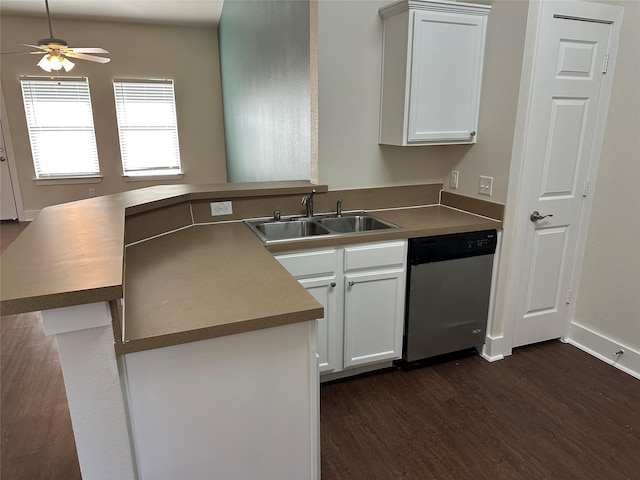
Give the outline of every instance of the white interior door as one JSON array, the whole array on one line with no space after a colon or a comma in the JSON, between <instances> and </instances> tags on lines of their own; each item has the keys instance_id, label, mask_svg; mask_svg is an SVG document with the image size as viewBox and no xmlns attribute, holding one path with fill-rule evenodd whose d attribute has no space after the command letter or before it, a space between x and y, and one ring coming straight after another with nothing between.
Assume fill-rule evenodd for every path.
<instances>
[{"instance_id":1,"label":"white interior door","mask_svg":"<svg viewBox=\"0 0 640 480\"><path fill-rule=\"evenodd\" d=\"M16 204L10 169L4 142L2 128L0 123L0 220L17 219L18 217Z\"/></svg>"},{"instance_id":2,"label":"white interior door","mask_svg":"<svg viewBox=\"0 0 640 480\"><path fill-rule=\"evenodd\" d=\"M530 111L523 171L523 194L529 207L526 216L532 218L527 223L521 279L518 294L518 313L515 326L513 347L561 337L563 332L565 311L571 295L570 288L571 273L574 266L579 223L588 181L589 168L599 112L599 101L607 57L607 47L612 23L580 19L567 15L562 16L548 6L543 8L531 95ZM534 212L539 212L541 218L535 219Z\"/></svg>"}]
</instances>

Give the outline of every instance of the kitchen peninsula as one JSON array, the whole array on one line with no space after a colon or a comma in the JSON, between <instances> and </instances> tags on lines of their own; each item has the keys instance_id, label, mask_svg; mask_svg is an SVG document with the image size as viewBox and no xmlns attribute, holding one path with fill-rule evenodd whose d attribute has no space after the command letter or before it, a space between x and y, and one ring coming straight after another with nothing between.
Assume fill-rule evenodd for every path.
<instances>
[{"instance_id":1,"label":"kitchen peninsula","mask_svg":"<svg viewBox=\"0 0 640 480\"><path fill-rule=\"evenodd\" d=\"M259 472L261 478L318 478L318 381L315 354L315 319L322 316L322 308L273 257L270 252L348 243L386 240L501 227L502 207L485 201L475 213L467 213L466 200L451 196L439 199L440 185L335 192L307 182L273 182L269 183L159 186L45 208L2 257L2 315L41 309L46 332L57 336L82 473L84 477L157 478L216 471L226 478L250 478ZM377 209L376 215L404 228L349 238L313 239L264 245L239 219L272 215L274 209L297 215L301 196L317 189L317 211L331 211L337 194L345 198L345 209ZM234 213L226 218L211 218L210 201L232 201Z\"/></svg>"}]
</instances>

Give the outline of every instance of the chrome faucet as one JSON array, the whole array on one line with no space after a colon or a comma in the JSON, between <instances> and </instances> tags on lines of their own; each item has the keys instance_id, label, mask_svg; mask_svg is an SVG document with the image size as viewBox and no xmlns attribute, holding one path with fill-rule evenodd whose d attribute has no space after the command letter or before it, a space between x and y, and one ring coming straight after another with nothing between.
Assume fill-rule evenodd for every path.
<instances>
[{"instance_id":1,"label":"chrome faucet","mask_svg":"<svg viewBox=\"0 0 640 480\"><path fill-rule=\"evenodd\" d=\"M302 200L302 205L306 206L306 217L313 217L314 211L313 198L316 191L314 188L309 196L304 196Z\"/></svg>"},{"instance_id":2,"label":"chrome faucet","mask_svg":"<svg viewBox=\"0 0 640 480\"><path fill-rule=\"evenodd\" d=\"M337 200L336 212L336 216L339 217L343 216L342 215L342 207L343 199L341 198Z\"/></svg>"}]
</instances>

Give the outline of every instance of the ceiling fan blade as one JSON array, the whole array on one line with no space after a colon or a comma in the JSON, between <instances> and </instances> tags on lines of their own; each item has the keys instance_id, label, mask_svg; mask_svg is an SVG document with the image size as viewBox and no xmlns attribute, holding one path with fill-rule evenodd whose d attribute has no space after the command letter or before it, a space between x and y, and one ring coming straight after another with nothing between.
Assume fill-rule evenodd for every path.
<instances>
[{"instance_id":1,"label":"ceiling fan blade","mask_svg":"<svg viewBox=\"0 0 640 480\"><path fill-rule=\"evenodd\" d=\"M69 51L70 50L76 53L100 53L105 54L109 53L108 51L102 48L97 47L93 48L79 48L69 47Z\"/></svg>"},{"instance_id":2,"label":"ceiling fan blade","mask_svg":"<svg viewBox=\"0 0 640 480\"><path fill-rule=\"evenodd\" d=\"M20 54L32 54L34 53L41 54L44 52L36 52L22 51L20 52L0 52L0 55Z\"/></svg>"},{"instance_id":3,"label":"ceiling fan blade","mask_svg":"<svg viewBox=\"0 0 640 480\"><path fill-rule=\"evenodd\" d=\"M84 53L78 53L69 51L64 53L64 55L69 57L101 63L106 63L110 62L110 58L100 57L92 55L88 55Z\"/></svg>"},{"instance_id":4,"label":"ceiling fan blade","mask_svg":"<svg viewBox=\"0 0 640 480\"><path fill-rule=\"evenodd\" d=\"M28 47L34 48L38 49L42 51L47 51L47 48L42 47L37 45L27 44L22 43L21 45ZM34 53L40 53L38 52L31 52Z\"/></svg>"}]
</instances>

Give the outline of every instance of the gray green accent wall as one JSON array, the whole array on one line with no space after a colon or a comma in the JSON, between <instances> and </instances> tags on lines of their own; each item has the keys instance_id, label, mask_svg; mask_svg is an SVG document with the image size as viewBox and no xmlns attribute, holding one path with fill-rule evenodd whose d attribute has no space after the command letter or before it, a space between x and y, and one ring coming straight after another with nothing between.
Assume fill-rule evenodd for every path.
<instances>
[{"instance_id":1,"label":"gray green accent wall","mask_svg":"<svg viewBox=\"0 0 640 480\"><path fill-rule=\"evenodd\" d=\"M282 180L302 180L310 178L311 137L310 132L311 105L310 90L310 38L309 3L305 1L261 1L227 0L224 4L218 30L219 40L228 182Z\"/></svg>"}]
</instances>

